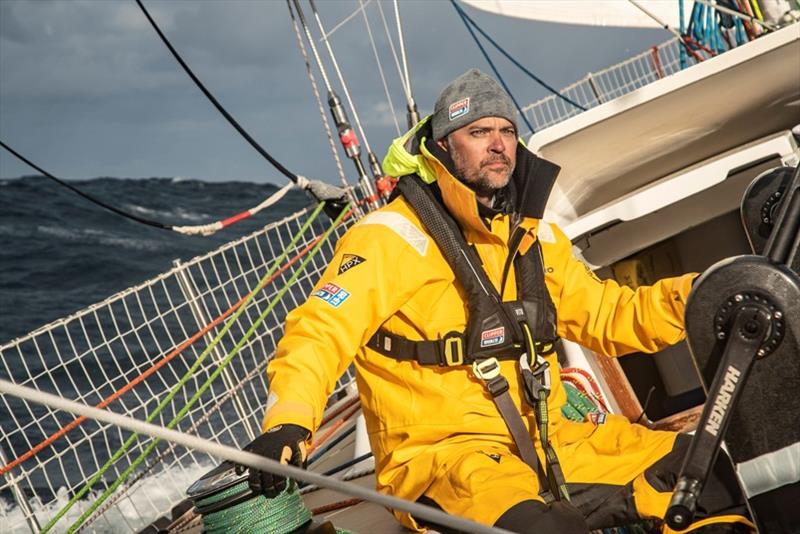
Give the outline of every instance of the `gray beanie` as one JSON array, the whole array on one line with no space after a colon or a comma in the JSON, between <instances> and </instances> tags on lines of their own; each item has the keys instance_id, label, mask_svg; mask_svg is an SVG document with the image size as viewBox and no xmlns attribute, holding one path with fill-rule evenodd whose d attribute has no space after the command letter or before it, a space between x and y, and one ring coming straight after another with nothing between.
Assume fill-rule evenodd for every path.
<instances>
[{"instance_id":1,"label":"gray beanie","mask_svg":"<svg viewBox=\"0 0 800 534\"><path fill-rule=\"evenodd\" d=\"M516 110L509 96L495 80L477 69L471 69L461 75L444 88L436 101L431 121L433 140L442 139L450 133L479 119L486 117L499 117L507 119L517 128L516 115Z\"/></svg>"}]
</instances>

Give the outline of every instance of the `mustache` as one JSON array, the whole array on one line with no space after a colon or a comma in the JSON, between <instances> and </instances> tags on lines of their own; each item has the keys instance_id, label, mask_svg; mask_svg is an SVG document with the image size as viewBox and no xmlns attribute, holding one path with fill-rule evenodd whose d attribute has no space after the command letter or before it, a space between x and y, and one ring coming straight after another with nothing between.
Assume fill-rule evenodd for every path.
<instances>
[{"instance_id":1,"label":"mustache","mask_svg":"<svg viewBox=\"0 0 800 534\"><path fill-rule=\"evenodd\" d=\"M509 166L512 164L510 158L502 154L498 154L498 155L491 157L481 161L481 167L489 165L494 163L501 162Z\"/></svg>"}]
</instances>

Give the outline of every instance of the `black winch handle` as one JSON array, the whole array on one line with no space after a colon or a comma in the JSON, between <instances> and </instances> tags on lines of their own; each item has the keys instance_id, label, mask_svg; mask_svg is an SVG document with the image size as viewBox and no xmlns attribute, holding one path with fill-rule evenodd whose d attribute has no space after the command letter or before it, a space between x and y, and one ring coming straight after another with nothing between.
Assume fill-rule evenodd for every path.
<instances>
[{"instance_id":1,"label":"black winch handle","mask_svg":"<svg viewBox=\"0 0 800 534\"><path fill-rule=\"evenodd\" d=\"M769 335L772 315L760 305L747 304L740 307L734 314L733 324L726 336L727 340L716 375L708 392L708 397L684 462L665 517L666 525L675 530L684 530L693 522L699 497L709 473L713 466L732 413L762 344Z\"/></svg>"}]
</instances>

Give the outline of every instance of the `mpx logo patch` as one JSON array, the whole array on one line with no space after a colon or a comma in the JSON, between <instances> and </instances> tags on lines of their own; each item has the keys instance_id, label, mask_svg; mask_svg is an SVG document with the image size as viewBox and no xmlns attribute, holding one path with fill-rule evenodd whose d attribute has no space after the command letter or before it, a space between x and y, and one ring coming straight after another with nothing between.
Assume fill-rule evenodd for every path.
<instances>
[{"instance_id":1,"label":"mpx logo patch","mask_svg":"<svg viewBox=\"0 0 800 534\"><path fill-rule=\"evenodd\" d=\"M337 308L345 301L349 298L350 294L349 292L333 283L327 283L313 295L323 300L335 308Z\"/></svg>"},{"instance_id":2,"label":"mpx logo patch","mask_svg":"<svg viewBox=\"0 0 800 534\"><path fill-rule=\"evenodd\" d=\"M469 112L470 98L465 98L455 102L449 106L449 120L452 121L459 117L463 116Z\"/></svg>"},{"instance_id":3,"label":"mpx logo patch","mask_svg":"<svg viewBox=\"0 0 800 534\"><path fill-rule=\"evenodd\" d=\"M357 255L351 254L344 254L338 269L338 274L341 274L358 265L366 261L364 258Z\"/></svg>"},{"instance_id":4,"label":"mpx logo patch","mask_svg":"<svg viewBox=\"0 0 800 534\"><path fill-rule=\"evenodd\" d=\"M495 328L481 332L481 338L480 347L486 347L498 345L504 343L505 333L504 327Z\"/></svg>"}]
</instances>

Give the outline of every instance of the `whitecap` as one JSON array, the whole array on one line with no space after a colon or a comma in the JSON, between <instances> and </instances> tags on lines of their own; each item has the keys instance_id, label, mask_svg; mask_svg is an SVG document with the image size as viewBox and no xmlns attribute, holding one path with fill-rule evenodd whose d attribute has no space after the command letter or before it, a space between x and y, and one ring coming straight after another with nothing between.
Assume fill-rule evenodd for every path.
<instances>
[{"instance_id":1,"label":"whitecap","mask_svg":"<svg viewBox=\"0 0 800 534\"><path fill-rule=\"evenodd\" d=\"M185 498L185 490L195 481L202 477L213 466L200 464L194 464L186 467L169 469L144 478L136 484L133 492L120 499L93 524L94 531L108 533L130 533L132 528L136 531L141 530L159 517L168 514L173 506ZM28 526L22 509L14 503L0 497L0 522L3 534L29 534L30 530ZM70 496L68 490L63 487L57 490L55 499L45 504L38 499L31 499L29 503L41 528L58 513L69 501ZM92 492L76 503L59 521L51 532L63 533L91 506L100 495L100 491ZM108 502L117 496L112 494Z\"/></svg>"}]
</instances>

